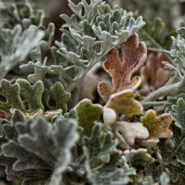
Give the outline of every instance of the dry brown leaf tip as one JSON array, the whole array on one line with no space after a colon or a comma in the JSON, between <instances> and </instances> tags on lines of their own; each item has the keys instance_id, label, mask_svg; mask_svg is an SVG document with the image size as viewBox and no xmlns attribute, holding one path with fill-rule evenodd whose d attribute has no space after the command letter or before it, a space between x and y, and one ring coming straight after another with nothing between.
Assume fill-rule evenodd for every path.
<instances>
[{"instance_id":1,"label":"dry brown leaf tip","mask_svg":"<svg viewBox=\"0 0 185 185\"><path fill-rule=\"evenodd\" d=\"M112 84L113 86L111 90L105 82L100 82L98 86L98 91L100 95L104 100L105 101L107 101L111 95L117 92L119 92L126 89L133 89L137 88L141 81L139 77L137 77L132 80L131 79L133 73L142 65L146 58L147 53L147 49L145 43L141 42L138 42L138 35L134 34L125 42L121 44L122 50L123 61L120 59L118 51L116 48L113 49L108 53L106 61L104 63L104 68L109 74L112 78Z\"/></svg>"}]
</instances>

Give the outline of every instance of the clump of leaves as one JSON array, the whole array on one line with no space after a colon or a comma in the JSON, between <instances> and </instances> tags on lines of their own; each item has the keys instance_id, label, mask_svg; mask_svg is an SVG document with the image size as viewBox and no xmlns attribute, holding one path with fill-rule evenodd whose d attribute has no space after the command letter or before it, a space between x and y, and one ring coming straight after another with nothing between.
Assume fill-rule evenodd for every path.
<instances>
[{"instance_id":1,"label":"clump of leaves","mask_svg":"<svg viewBox=\"0 0 185 185\"><path fill-rule=\"evenodd\" d=\"M64 113L65 112L67 111L67 102L69 101L70 97L70 93L69 93L65 91L63 86L60 82L56 82L53 86L50 87L50 92L44 93L44 86L42 81L37 81L34 85L30 84L27 80L22 79L18 79L16 83L12 84L7 80L3 80L1 81L0 90L0 94L2 98L4 98L0 103L0 108L7 111L12 108L14 108L18 109L22 111L32 112L38 109L46 110L48 109L52 110L53 109L62 109ZM47 94L47 98L45 97L45 103L43 97L45 96L46 96Z\"/></svg>"},{"instance_id":2,"label":"clump of leaves","mask_svg":"<svg viewBox=\"0 0 185 185\"><path fill-rule=\"evenodd\" d=\"M184 170L185 164L184 148L185 136L185 126L184 115L185 101L181 98L179 98L175 104L171 108L170 112L172 115L175 122L172 126L172 130L174 134L172 138L165 141L162 141L159 146L160 152L163 160L164 168L165 166L168 170L171 176L172 180L172 182L176 183L180 183L184 182L185 178L183 170Z\"/></svg>"},{"instance_id":3,"label":"clump of leaves","mask_svg":"<svg viewBox=\"0 0 185 185\"><path fill-rule=\"evenodd\" d=\"M132 35L127 41L121 44L122 50L123 61L121 62L118 52L116 48L109 52L106 60L104 63L104 69L111 75L112 79L113 86L111 91L105 82L99 83L98 87L98 91L103 100L107 102L106 106L115 110L119 114L125 114L131 116L142 113L142 107L139 102L134 99L134 95L133 91L140 85L141 81L140 77L136 77L131 80L132 75L143 63L146 57L146 47L144 43L138 43L138 38L137 34Z\"/></svg>"},{"instance_id":4,"label":"clump of leaves","mask_svg":"<svg viewBox=\"0 0 185 185\"><path fill-rule=\"evenodd\" d=\"M0 168L3 172L0 176L0 183L16 185L103 185L119 185L144 184L156 185L185 184L184 170L185 160L184 153L185 135L184 122L185 102L184 98L185 70L184 60L185 30L184 22L173 36L164 39L164 24L160 18L156 18L153 25L142 17L117 7L112 8L102 0L83 0L76 4L70 0L68 0L68 4L74 14L70 17L63 13L60 17L66 22L61 28L61 41L53 41L55 28L54 24L45 22L44 12L36 7L22 1L13 1L17 4L0 2L0 111ZM144 63L147 58L147 48L150 52L146 65ZM94 65L99 66L93 69ZM96 94L95 87L98 91ZM104 101L100 100L100 96Z\"/></svg>"}]
</instances>

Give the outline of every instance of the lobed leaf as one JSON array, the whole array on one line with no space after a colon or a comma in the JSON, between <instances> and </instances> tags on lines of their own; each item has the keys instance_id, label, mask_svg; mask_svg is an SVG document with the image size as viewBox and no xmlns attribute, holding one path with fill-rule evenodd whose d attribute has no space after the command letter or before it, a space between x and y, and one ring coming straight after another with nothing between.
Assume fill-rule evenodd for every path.
<instances>
[{"instance_id":1,"label":"lobed leaf","mask_svg":"<svg viewBox=\"0 0 185 185\"><path fill-rule=\"evenodd\" d=\"M169 138L173 136L173 132L169 129L168 128L172 121L172 116L169 114L163 114L157 117L155 111L151 110L148 110L145 114L145 115L140 118L140 119L143 124L149 131L150 136L149 137L149 143L151 139L152 140L156 140L157 143L159 140L159 138ZM146 141L147 143L147 140Z\"/></svg>"},{"instance_id":2,"label":"lobed leaf","mask_svg":"<svg viewBox=\"0 0 185 185\"><path fill-rule=\"evenodd\" d=\"M131 81L131 77L134 72L142 65L146 57L146 47L144 43L138 43L138 38L137 34L132 35L127 41L121 44L122 50L123 61L121 62L117 49L114 49L108 53L106 61L104 64L104 69L109 73L112 78L113 88L112 87L111 91L105 82L101 82L98 87L98 91L101 96L104 100L105 101L107 101L111 95L117 92L119 92L126 89L133 89L133 90L137 88L140 82L140 81L139 77L137 77Z\"/></svg>"},{"instance_id":3,"label":"lobed leaf","mask_svg":"<svg viewBox=\"0 0 185 185\"><path fill-rule=\"evenodd\" d=\"M100 105L96 104L92 104L92 102L90 100L86 99L84 99L77 104L76 109L78 120L78 125L84 129L84 134L88 136L91 134L93 126L95 121L99 121L103 112L103 107Z\"/></svg>"}]
</instances>

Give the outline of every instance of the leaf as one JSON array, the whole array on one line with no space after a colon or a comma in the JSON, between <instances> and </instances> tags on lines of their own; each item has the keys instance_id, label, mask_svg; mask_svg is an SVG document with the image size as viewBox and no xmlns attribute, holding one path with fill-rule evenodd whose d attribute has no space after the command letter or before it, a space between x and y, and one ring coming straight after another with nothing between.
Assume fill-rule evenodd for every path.
<instances>
[{"instance_id":1,"label":"leaf","mask_svg":"<svg viewBox=\"0 0 185 185\"><path fill-rule=\"evenodd\" d=\"M59 117L53 126L42 118L26 121L23 115L18 111L16 111L13 119L15 124L7 123L3 124L2 128L4 134L1 140L5 139L1 146L2 151L0 158L0 164L6 166L6 172L9 180L20 179L24 183L29 182L33 184L46 184L44 183L59 185L62 177L62 174L67 167L70 161L70 149L75 143L78 138L78 135L76 129L76 122L73 118L67 117L69 118Z\"/></svg>"},{"instance_id":2,"label":"leaf","mask_svg":"<svg viewBox=\"0 0 185 185\"><path fill-rule=\"evenodd\" d=\"M156 143L157 142L159 138L169 138L173 136L173 135L172 131L168 129L168 128L172 121L172 118L170 114L163 114L157 117L155 111L151 110L148 110L145 114L145 115L140 118L142 119L140 119L143 124L149 131L150 137L149 135L149 140L152 139L156 139Z\"/></svg>"},{"instance_id":3,"label":"leaf","mask_svg":"<svg viewBox=\"0 0 185 185\"><path fill-rule=\"evenodd\" d=\"M17 84L15 84L11 85L9 81L5 80L2 80L1 82L0 91L0 95L4 97L5 99L6 97L6 101L5 103L3 102L0 103L0 107L3 109L18 108L16 109L24 110L24 107L20 97L20 86Z\"/></svg>"},{"instance_id":4,"label":"leaf","mask_svg":"<svg viewBox=\"0 0 185 185\"><path fill-rule=\"evenodd\" d=\"M0 14L1 20L3 23L3 27L6 28L12 29L14 26L21 23L21 25L24 29L25 28L29 27L29 25L43 26L43 21L45 17L44 12L41 10L34 10L30 3L26 2L27 3L20 2L15 4L13 3L5 3L1 2L2 4L0 8Z\"/></svg>"},{"instance_id":5,"label":"leaf","mask_svg":"<svg viewBox=\"0 0 185 185\"><path fill-rule=\"evenodd\" d=\"M77 104L76 109L78 120L78 125L84 129L84 134L87 135L87 136L91 134L93 126L95 121L99 121L103 112L103 107L100 105L96 104L92 104L91 100L85 99L81 101Z\"/></svg>"},{"instance_id":6,"label":"leaf","mask_svg":"<svg viewBox=\"0 0 185 185\"><path fill-rule=\"evenodd\" d=\"M29 78L39 79L41 78L45 79L42 81L48 81L48 76L54 76L56 81L60 81L64 86L67 91L71 93L76 95L78 90L79 92L80 85L87 72L99 61L103 61L108 52L114 48L120 45L120 43L124 42L144 25L144 23L141 16L134 20L132 13L128 13L119 8L111 9L110 6L101 0L96 1L92 0L89 3L85 0L76 4L69 0L69 5L72 10L74 14L69 18L66 14L60 16L66 22L61 29L62 33L62 42L56 42L57 48L55 51L52 51L53 56L60 55L60 56L53 59L51 63L47 63L47 61L42 59L42 60L33 61L23 67L22 70L33 69L25 72L30 73ZM75 102L74 105L78 101L74 98Z\"/></svg>"},{"instance_id":7,"label":"leaf","mask_svg":"<svg viewBox=\"0 0 185 185\"><path fill-rule=\"evenodd\" d=\"M134 94L131 89L130 91L128 88L128 90L124 90L120 92L116 93L112 95L111 95L106 105L106 107L113 109L118 114L123 114L129 116L127 117L132 117L134 115L138 115L142 114L143 110L143 109L142 105L138 101L134 99Z\"/></svg>"},{"instance_id":8,"label":"leaf","mask_svg":"<svg viewBox=\"0 0 185 185\"><path fill-rule=\"evenodd\" d=\"M42 103L42 97L44 89L43 83L41 81L37 81L33 86L27 81L23 79L19 79L15 82L18 83L20 86L20 90L21 88L20 95L23 99L27 101L29 109L28 112L32 112L37 109L39 108L43 110L44 108L43 104Z\"/></svg>"},{"instance_id":9,"label":"leaf","mask_svg":"<svg viewBox=\"0 0 185 185\"><path fill-rule=\"evenodd\" d=\"M61 108L64 112L64 114L67 110L67 104L71 96L71 94L69 92L65 91L64 87L63 86L60 82L57 82L50 88L51 96L54 100L56 102L55 109L57 108L57 109Z\"/></svg>"},{"instance_id":10,"label":"leaf","mask_svg":"<svg viewBox=\"0 0 185 185\"><path fill-rule=\"evenodd\" d=\"M184 62L184 53L185 49L184 45L185 39L180 35L182 34L177 34L177 36L172 38L173 43L172 48L170 51L165 51L166 55L167 53L170 58L170 62L172 63L167 62L163 62L164 66L165 64L165 69L167 69L170 73L170 77L166 84L162 87L155 91L149 94L142 102L145 108L148 108L154 105L150 102L152 102L156 100L159 100L158 102L156 102L153 104L157 103L159 105L160 103L160 97L175 96L173 95L177 96L182 93L184 92L185 77L184 70L185 66L183 60ZM161 104L163 104L162 101Z\"/></svg>"},{"instance_id":11,"label":"leaf","mask_svg":"<svg viewBox=\"0 0 185 185\"><path fill-rule=\"evenodd\" d=\"M153 178L151 177L153 176L146 176L142 181L140 184L141 185L155 185L154 182Z\"/></svg>"},{"instance_id":12,"label":"leaf","mask_svg":"<svg viewBox=\"0 0 185 185\"><path fill-rule=\"evenodd\" d=\"M170 180L169 177L166 172L163 172L160 176L160 180L159 178L158 182L154 183L154 178L153 180L152 176L148 176L144 177L144 179L138 184L140 185L170 185L169 182L170 184Z\"/></svg>"},{"instance_id":13,"label":"leaf","mask_svg":"<svg viewBox=\"0 0 185 185\"><path fill-rule=\"evenodd\" d=\"M183 36L182 31L185 27L182 23L179 29L177 29L177 36L175 37L173 36L171 37L173 42L172 49L169 51L164 51L168 54L173 58L172 63L170 64L167 62L163 62L166 67L166 69L170 71L171 75L171 80L172 78L174 82L176 80L181 81L183 78L184 74L185 73L181 70L184 69L184 62L183 64L184 56L184 52L185 48L183 44L185 40L185 38Z\"/></svg>"},{"instance_id":14,"label":"leaf","mask_svg":"<svg viewBox=\"0 0 185 185\"><path fill-rule=\"evenodd\" d=\"M149 133L147 129L143 126L143 124L138 122L132 123L127 122L123 121L118 121L120 122L116 122L113 128L113 131L116 138L118 139L119 143L119 147L124 150L126 149L130 149L135 143L136 140L140 140L147 139L149 137Z\"/></svg>"},{"instance_id":15,"label":"leaf","mask_svg":"<svg viewBox=\"0 0 185 185\"><path fill-rule=\"evenodd\" d=\"M165 28L165 24L160 17L155 17L153 25L146 17L145 20L146 24L145 25L139 32L140 39L146 42L148 46L149 45L153 47L156 47L153 42L150 41L149 37L151 37L155 42L160 43L161 43L161 41L162 33L163 33Z\"/></svg>"},{"instance_id":16,"label":"leaf","mask_svg":"<svg viewBox=\"0 0 185 185\"><path fill-rule=\"evenodd\" d=\"M3 79L10 70L17 65L25 61L28 56L33 48L36 47L43 38L45 36L45 32L41 30L37 27L33 25L30 25L27 29L23 30L19 24L12 29L11 30L7 29L3 31L4 32L0 34L0 54L1 58L0 73L0 79Z\"/></svg>"},{"instance_id":17,"label":"leaf","mask_svg":"<svg viewBox=\"0 0 185 185\"><path fill-rule=\"evenodd\" d=\"M135 149L131 150L126 150L124 153L127 161L129 165L136 168L137 169L141 168L153 163L155 160L147 151L147 149L145 149L139 148L141 149L133 150Z\"/></svg>"},{"instance_id":18,"label":"leaf","mask_svg":"<svg viewBox=\"0 0 185 185\"><path fill-rule=\"evenodd\" d=\"M184 98L179 98L176 103L172 105L172 109L169 113L173 116L174 124L171 125L171 129L174 133L172 138L165 140L161 141L159 144L160 153L167 169L169 170L172 181L173 182L179 183L179 184L185 180L184 172L183 171L185 167L185 157L184 153L185 135L185 122L184 118L185 112L184 113L185 107L185 103L183 99Z\"/></svg>"},{"instance_id":19,"label":"leaf","mask_svg":"<svg viewBox=\"0 0 185 185\"><path fill-rule=\"evenodd\" d=\"M183 93L181 94L177 95L179 96L173 97L169 97L171 96L167 97L167 101L165 105L166 109L165 108L165 112L170 113L168 112L172 111L172 107L175 103L176 105L176 103L179 98L181 98L185 99L185 94Z\"/></svg>"},{"instance_id":20,"label":"leaf","mask_svg":"<svg viewBox=\"0 0 185 185\"><path fill-rule=\"evenodd\" d=\"M110 152L112 152L116 146L117 145L117 141L112 139L112 134L109 132L107 133L103 136L103 135L102 128L100 124L95 124L92 131L91 137L84 137L83 142L85 148L84 149L85 155L88 155L90 165L95 166L96 163L97 165L99 160L100 160L104 162L109 161L110 157ZM102 138L102 136L103 137L103 141Z\"/></svg>"},{"instance_id":21,"label":"leaf","mask_svg":"<svg viewBox=\"0 0 185 185\"><path fill-rule=\"evenodd\" d=\"M146 65L141 68L141 69L142 87L140 91L139 91L141 95L145 95L145 96L151 92L165 85L168 80L170 76L170 72L165 69L163 64L161 63L164 61L168 61L167 57L162 53L158 53L157 55L151 54L149 56Z\"/></svg>"},{"instance_id":22,"label":"leaf","mask_svg":"<svg viewBox=\"0 0 185 185\"><path fill-rule=\"evenodd\" d=\"M84 153L86 157L85 166L85 167L87 171L87 177L90 183L95 185L98 184L102 185L111 184L117 185L118 184L126 184L130 181L129 176L131 175L135 175L135 171L132 167L131 169L125 162L125 165L120 168L117 167L120 157L119 153L115 152L112 152L114 149L117 143L114 139L113 141L111 135L112 134L108 133L104 136L103 142L102 139L101 127L98 123L96 126L94 126L91 138L84 137ZM103 163L100 162L102 161Z\"/></svg>"},{"instance_id":23,"label":"leaf","mask_svg":"<svg viewBox=\"0 0 185 185\"><path fill-rule=\"evenodd\" d=\"M89 180L93 185L98 185L96 184L103 185L108 185L106 184L115 185L124 185L130 183L128 182L132 182L129 176L135 175L135 171L132 167L131 169L126 163L123 167L119 168L117 167L120 157L118 153L113 153L111 156L109 163L106 164L106 163L101 167L93 169L89 169L88 162L86 166Z\"/></svg>"},{"instance_id":24,"label":"leaf","mask_svg":"<svg viewBox=\"0 0 185 185\"><path fill-rule=\"evenodd\" d=\"M105 126L109 127L107 128L111 130L111 128L108 128L115 123L117 121L118 117L116 113L113 109L105 107L103 107L103 118Z\"/></svg>"},{"instance_id":25,"label":"leaf","mask_svg":"<svg viewBox=\"0 0 185 185\"><path fill-rule=\"evenodd\" d=\"M48 91L44 91L45 89L43 82L39 80L32 85L26 80L22 79L19 79L13 84L6 80L2 80L0 90L0 95L4 98L0 103L0 108L7 111L12 108L18 109L24 112L32 113L36 110L38 109L47 110L49 106L51 109L51 101L52 103L52 109L57 110L55 109L62 108L64 114L67 109L67 104L70 97L70 94L64 90L63 86L60 82L56 82L51 88L49 92Z\"/></svg>"},{"instance_id":26,"label":"leaf","mask_svg":"<svg viewBox=\"0 0 185 185\"><path fill-rule=\"evenodd\" d=\"M160 177L160 184L163 185L167 185L171 182L170 181L169 177L164 171Z\"/></svg>"},{"instance_id":27,"label":"leaf","mask_svg":"<svg viewBox=\"0 0 185 185\"><path fill-rule=\"evenodd\" d=\"M175 125L181 130L182 134L185 134L185 121L184 117L185 103L183 98L179 98L177 101L177 105L172 105L172 110L170 112L172 115L175 122Z\"/></svg>"},{"instance_id":28,"label":"leaf","mask_svg":"<svg viewBox=\"0 0 185 185\"><path fill-rule=\"evenodd\" d=\"M101 82L98 87L98 91L100 95L104 100L104 101L108 101L109 97L113 94L117 92L119 92L126 89L133 89L137 88L140 83L140 81L139 77L137 77L131 81L131 77L134 72L142 65L146 57L146 47L144 43L138 43L138 38L137 34L132 35L127 41L121 44L122 50L123 61L121 62L117 49L113 49L108 53L106 61L104 63L104 69L109 73L112 78L113 87L114 88L110 89L109 88L105 82Z\"/></svg>"},{"instance_id":29,"label":"leaf","mask_svg":"<svg viewBox=\"0 0 185 185\"><path fill-rule=\"evenodd\" d=\"M42 109L38 109L35 111L30 113L26 112L22 112L21 110L21 112L27 120L32 119L30 120L34 119L38 119L36 118L43 116L47 121L52 122L52 123L56 121L57 118L61 115L62 115L62 110L60 109L53 111L49 111L43 112L43 110ZM11 108L10 111L11 115L14 115L17 110L18 109L15 109Z\"/></svg>"}]
</instances>

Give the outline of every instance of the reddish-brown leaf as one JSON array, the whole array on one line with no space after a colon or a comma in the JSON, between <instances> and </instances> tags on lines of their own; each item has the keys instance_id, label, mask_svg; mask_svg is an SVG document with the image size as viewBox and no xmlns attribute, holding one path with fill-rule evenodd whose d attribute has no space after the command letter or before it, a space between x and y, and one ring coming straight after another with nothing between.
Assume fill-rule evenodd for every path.
<instances>
[{"instance_id":1,"label":"reddish-brown leaf","mask_svg":"<svg viewBox=\"0 0 185 185\"><path fill-rule=\"evenodd\" d=\"M137 88L140 82L140 80L138 80L138 77L132 81L131 80L132 74L142 65L146 58L147 50L145 44L142 42L138 43L138 35L134 34L125 42L121 44L122 50L123 61L120 60L119 54L117 49L115 48L113 49L108 53L106 61L104 63L104 68L109 74L112 78L112 82L113 86L111 90L105 82L100 82L98 87L98 91L102 98L106 101L109 99L110 95L121 91L127 89L133 89Z\"/></svg>"}]
</instances>

